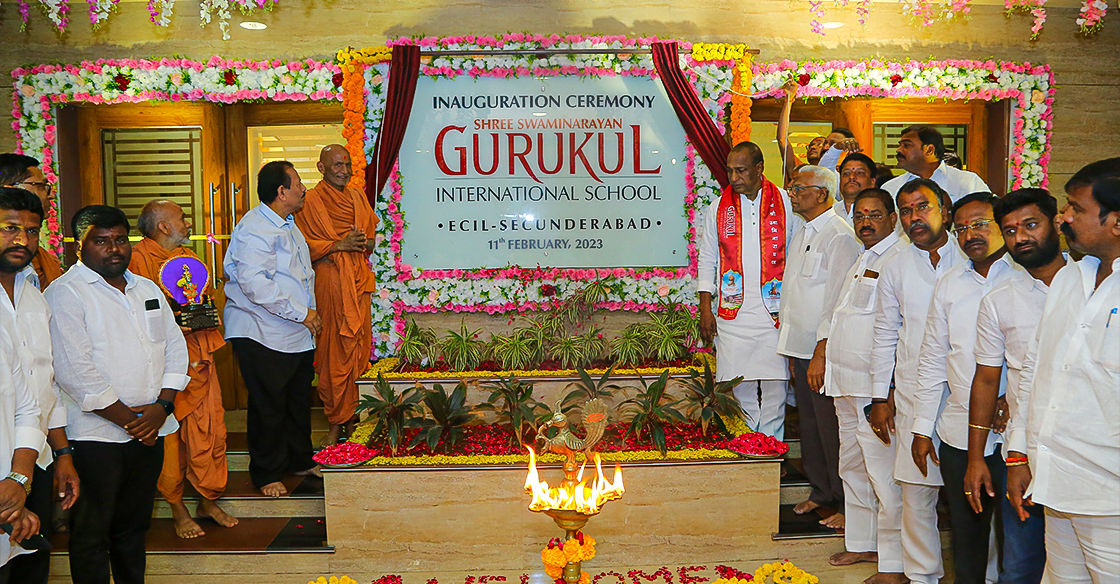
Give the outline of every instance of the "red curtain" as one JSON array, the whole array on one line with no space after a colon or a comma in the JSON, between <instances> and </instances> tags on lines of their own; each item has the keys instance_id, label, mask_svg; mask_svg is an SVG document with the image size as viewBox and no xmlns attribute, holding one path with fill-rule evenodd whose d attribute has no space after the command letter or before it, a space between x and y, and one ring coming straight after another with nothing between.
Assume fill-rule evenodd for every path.
<instances>
[{"instance_id":1,"label":"red curtain","mask_svg":"<svg viewBox=\"0 0 1120 584\"><path fill-rule=\"evenodd\" d=\"M719 130L679 67L677 42L657 42L652 45L652 56L657 71L689 140L709 169L713 177L723 189L730 184L726 172L726 160L730 149Z\"/></svg>"},{"instance_id":2,"label":"red curtain","mask_svg":"<svg viewBox=\"0 0 1120 584\"><path fill-rule=\"evenodd\" d=\"M365 191L372 208L376 208L376 198L386 184L393 166L397 160L412 107L419 72L420 50L417 45L395 45L392 50L392 58L390 68L385 111L375 150L374 163L367 165Z\"/></svg>"}]
</instances>

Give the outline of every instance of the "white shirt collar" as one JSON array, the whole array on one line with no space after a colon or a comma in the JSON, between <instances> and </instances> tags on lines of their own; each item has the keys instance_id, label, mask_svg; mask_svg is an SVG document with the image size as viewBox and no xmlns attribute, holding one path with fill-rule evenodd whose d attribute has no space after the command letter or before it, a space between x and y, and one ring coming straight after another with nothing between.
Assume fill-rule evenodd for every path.
<instances>
[{"instance_id":1,"label":"white shirt collar","mask_svg":"<svg viewBox=\"0 0 1120 584\"><path fill-rule=\"evenodd\" d=\"M871 251L877 255L881 255L888 249L897 242L900 238L897 232L892 230L886 237L869 249L865 248L865 251Z\"/></svg>"},{"instance_id":2,"label":"white shirt collar","mask_svg":"<svg viewBox=\"0 0 1120 584\"><path fill-rule=\"evenodd\" d=\"M86 282L91 284L102 283L106 285L111 286L102 276L84 264L79 260L72 269L76 268L80 277ZM126 269L124 276L126 283L126 291L136 286L138 281L135 275L130 271Z\"/></svg>"},{"instance_id":3,"label":"white shirt collar","mask_svg":"<svg viewBox=\"0 0 1120 584\"><path fill-rule=\"evenodd\" d=\"M807 222L805 226L807 229L811 228L815 231L820 232L828 221L837 216L835 209L830 206L828 209L812 220Z\"/></svg>"}]
</instances>

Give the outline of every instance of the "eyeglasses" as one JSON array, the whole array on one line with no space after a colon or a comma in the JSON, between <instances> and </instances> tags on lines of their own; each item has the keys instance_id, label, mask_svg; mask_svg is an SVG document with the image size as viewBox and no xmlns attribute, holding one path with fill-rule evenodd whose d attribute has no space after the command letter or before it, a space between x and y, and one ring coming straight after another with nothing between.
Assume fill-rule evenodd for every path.
<instances>
[{"instance_id":1,"label":"eyeglasses","mask_svg":"<svg viewBox=\"0 0 1120 584\"><path fill-rule=\"evenodd\" d=\"M48 182L41 182L23 181L15 185L21 185L42 188L46 190L48 197L53 191L53 184Z\"/></svg>"},{"instance_id":2,"label":"eyeglasses","mask_svg":"<svg viewBox=\"0 0 1120 584\"><path fill-rule=\"evenodd\" d=\"M966 225L956 225L952 228L952 232L956 235L963 234L969 230L977 231L978 232L986 230L989 225L995 220L983 219L982 220L978 220Z\"/></svg>"},{"instance_id":3,"label":"eyeglasses","mask_svg":"<svg viewBox=\"0 0 1120 584\"><path fill-rule=\"evenodd\" d=\"M885 215L879 213L869 214L870 215L854 214L853 217L853 223L859 223L865 220L869 220L876 223L882 221L885 217Z\"/></svg>"},{"instance_id":4,"label":"eyeglasses","mask_svg":"<svg viewBox=\"0 0 1120 584\"><path fill-rule=\"evenodd\" d=\"M826 187L818 185L805 185L803 186L794 186L789 189L791 193L795 195L799 195L804 190L810 188L815 188L822 189Z\"/></svg>"}]
</instances>

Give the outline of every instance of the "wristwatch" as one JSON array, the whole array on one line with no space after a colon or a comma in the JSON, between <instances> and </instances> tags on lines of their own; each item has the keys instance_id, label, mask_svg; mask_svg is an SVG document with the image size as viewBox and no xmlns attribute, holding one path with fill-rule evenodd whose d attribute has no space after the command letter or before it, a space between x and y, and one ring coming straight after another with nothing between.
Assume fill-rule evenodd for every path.
<instances>
[{"instance_id":1,"label":"wristwatch","mask_svg":"<svg viewBox=\"0 0 1120 584\"><path fill-rule=\"evenodd\" d=\"M73 451L73 446L67 446L56 450L52 450L53 457L57 459L62 456L68 454L72 455Z\"/></svg>"},{"instance_id":2,"label":"wristwatch","mask_svg":"<svg viewBox=\"0 0 1120 584\"><path fill-rule=\"evenodd\" d=\"M4 478L10 479L20 484L25 490L26 494L30 494L31 490L30 479L26 476L20 473L16 472L11 472Z\"/></svg>"},{"instance_id":3,"label":"wristwatch","mask_svg":"<svg viewBox=\"0 0 1120 584\"><path fill-rule=\"evenodd\" d=\"M166 414L169 416L173 414L175 407L173 401L166 400L162 399L156 399L155 403L162 406L165 410Z\"/></svg>"}]
</instances>

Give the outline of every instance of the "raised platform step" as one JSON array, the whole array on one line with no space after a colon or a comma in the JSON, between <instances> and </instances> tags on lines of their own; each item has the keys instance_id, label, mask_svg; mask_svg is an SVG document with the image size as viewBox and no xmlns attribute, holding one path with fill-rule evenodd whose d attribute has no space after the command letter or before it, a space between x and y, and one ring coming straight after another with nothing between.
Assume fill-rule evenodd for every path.
<instances>
[{"instance_id":1,"label":"raised platform step","mask_svg":"<svg viewBox=\"0 0 1120 584\"><path fill-rule=\"evenodd\" d=\"M325 517L324 493L322 480L316 477L289 476L283 481L290 494L276 498L268 497L259 492L252 483L247 471L230 471L227 482L227 489L219 501L222 508L234 516L240 518L279 517ZM153 518L172 518L170 505L157 494ZM188 485L185 490L183 499L188 508L193 511L200 497L193 487Z\"/></svg>"},{"instance_id":2,"label":"raised platform step","mask_svg":"<svg viewBox=\"0 0 1120 584\"><path fill-rule=\"evenodd\" d=\"M843 537L843 530L832 529L820 525L819 521L836 513L834 509L819 508L803 515L799 515L794 512L794 504L781 504L779 510L779 531L772 536L775 540Z\"/></svg>"}]
</instances>

